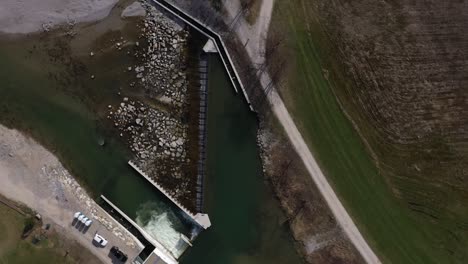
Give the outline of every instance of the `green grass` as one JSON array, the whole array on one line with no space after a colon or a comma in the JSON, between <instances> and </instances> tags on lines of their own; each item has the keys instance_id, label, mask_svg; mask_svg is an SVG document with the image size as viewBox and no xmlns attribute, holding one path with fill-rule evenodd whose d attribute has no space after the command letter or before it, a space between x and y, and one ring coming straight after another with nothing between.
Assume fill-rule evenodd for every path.
<instances>
[{"instance_id":1,"label":"green grass","mask_svg":"<svg viewBox=\"0 0 468 264\"><path fill-rule=\"evenodd\" d=\"M23 240L21 236L24 226L26 217L10 209L3 205L0 205L0 264L16 264L33 263L37 264L60 263L76 263L75 259L64 258L64 250L54 246L58 244L57 237L53 235L45 241L41 241L37 246L32 244L30 241L30 237Z\"/></svg>"},{"instance_id":2,"label":"green grass","mask_svg":"<svg viewBox=\"0 0 468 264\"><path fill-rule=\"evenodd\" d=\"M415 218L409 209L399 200L395 198L368 152L359 135L341 109L333 92L347 80L328 80L323 76L324 58L329 50L322 31L314 25L312 15L307 8L307 0L277 1L274 14L272 28L281 29L288 33L287 41L292 57L288 57L294 69L289 76L287 88L281 92L302 133L318 160L321 167L332 184L341 200L371 246L385 263L450 263L440 248L429 241L435 241L437 234L431 230L432 226Z\"/></svg>"},{"instance_id":3,"label":"green grass","mask_svg":"<svg viewBox=\"0 0 468 264\"><path fill-rule=\"evenodd\" d=\"M4 255L15 247L15 242L20 238L23 226L23 218L17 213L12 210L5 207L5 206L1 205L0 208L0 263L6 263L5 256Z\"/></svg>"},{"instance_id":4,"label":"green grass","mask_svg":"<svg viewBox=\"0 0 468 264\"><path fill-rule=\"evenodd\" d=\"M24 263L35 263L39 264L58 263L74 263L76 262L65 259L64 260L64 256L55 251L55 249L47 248L39 248L34 246L28 242L22 241L17 244L16 248L7 254L5 258L4 263L14 264L15 263L21 264Z\"/></svg>"}]
</instances>

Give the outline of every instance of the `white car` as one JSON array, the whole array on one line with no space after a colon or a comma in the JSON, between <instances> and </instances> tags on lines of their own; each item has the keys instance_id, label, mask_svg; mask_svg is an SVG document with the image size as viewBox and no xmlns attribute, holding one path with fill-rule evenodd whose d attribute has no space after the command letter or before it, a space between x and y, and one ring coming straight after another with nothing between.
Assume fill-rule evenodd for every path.
<instances>
[{"instance_id":1,"label":"white car","mask_svg":"<svg viewBox=\"0 0 468 264\"><path fill-rule=\"evenodd\" d=\"M100 235L96 233L93 239L93 241L94 241L100 245L100 246L105 247L107 245L108 241Z\"/></svg>"},{"instance_id":2,"label":"white car","mask_svg":"<svg viewBox=\"0 0 468 264\"><path fill-rule=\"evenodd\" d=\"M85 215L83 214L82 214L78 217L78 221L82 221L83 219L84 217L85 219Z\"/></svg>"},{"instance_id":3,"label":"white car","mask_svg":"<svg viewBox=\"0 0 468 264\"><path fill-rule=\"evenodd\" d=\"M89 220L87 217L85 217L80 221L84 224Z\"/></svg>"},{"instance_id":4,"label":"white car","mask_svg":"<svg viewBox=\"0 0 468 264\"><path fill-rule=\"evenodd\" d=\"M82 213L80 212L76 212L74 215L74 217L75 219L79 217Z\"/></svg>"},{"instance_id":5,"label":"white car","mask_svg":"<svg viewBox=\"0 0 468 264\"><path fill-rule=\"evenodd\" d=\"M88 227L92 224L92 220L90 219L86 221L85 226Z\"/></svg>"}]
</instances>

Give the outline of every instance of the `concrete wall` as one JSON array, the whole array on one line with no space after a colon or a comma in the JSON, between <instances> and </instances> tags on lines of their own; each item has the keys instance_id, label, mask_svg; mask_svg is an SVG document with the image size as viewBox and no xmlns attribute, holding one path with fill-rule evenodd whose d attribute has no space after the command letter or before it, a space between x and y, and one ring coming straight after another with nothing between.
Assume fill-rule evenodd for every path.
<instances>
[{"instance_id":1,"label":"concrete wall","mask_svg":"<svg viewBox=\"0 0 468 264\"><path fill-rule=\"evenodd\" d=\"M198 224L203 228L206 229L210 227L211 223L208 215L206 214L199 213L195 214L195 215L182 205L160 185L155 181L152 179L144 172L134 163L131 160L127 163L133 168L141 175L160 191L175 204L190 217Z\"/></svg>"}]
</instances>

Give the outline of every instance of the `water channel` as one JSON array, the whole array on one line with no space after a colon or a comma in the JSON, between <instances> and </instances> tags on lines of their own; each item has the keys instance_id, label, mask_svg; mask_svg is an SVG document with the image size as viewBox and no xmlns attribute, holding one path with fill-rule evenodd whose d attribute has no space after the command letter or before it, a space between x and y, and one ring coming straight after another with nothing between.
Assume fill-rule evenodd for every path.
<instances>
[{"instance_id":1,"label":"water channel","mask_svg":"<svg viewBox=\"0 0 468 264\"><path fill-rule=\"evenodd\" d=\"M75 51L67 45L49 36L33 35L0 40L0 123L26 132L54 152L77 179L96 197L103 194L155 236L171 242L179 231L189 236L193 226L174 205L126 164L132 154L123 146L122 142L105 121L103 112L107 104L119 102L120 98L117 93L129 77L121 72L133 59L120 55L103 55L90 64L88 56ZM211 56L209 80L208 155L208 174L206 180L205 211L211 215L212 227L201 234L181 259L181 263L248 263L301 263L294 249L291 238L282 222L284 220L272 193L263 181L256 142L256 116L250 111L240 95L235 94L218 56ZM133 34L131 29L124 27L116 31L125 36ZM106 42L104 38L91 41L95 43ZM102 148L97 142L104 139L106 143ZM91 81L90 74L96 74L96 78ZM67 57L65 53L74 54Z\"/></svg>"},{"instance_id":2,"label":"water channel","mask_svg":"<svg viewBox=\"0 0 468 264\"><path fill-rule=\"evenodd\" d=\"M235 93L219 57L211 54L209 61L208 156L205 208L210 215L212 227L197 238L196 245L183 256L182 263L203 264L260 264L273 263L277 264L302 263L293 246L292 238L287 231L287 225L280 224L285 220L272 192L263 179L261 168L261 163L256 143L257 121L255 114L251 111L240 93Z\"/></svg>"}]
</instances>

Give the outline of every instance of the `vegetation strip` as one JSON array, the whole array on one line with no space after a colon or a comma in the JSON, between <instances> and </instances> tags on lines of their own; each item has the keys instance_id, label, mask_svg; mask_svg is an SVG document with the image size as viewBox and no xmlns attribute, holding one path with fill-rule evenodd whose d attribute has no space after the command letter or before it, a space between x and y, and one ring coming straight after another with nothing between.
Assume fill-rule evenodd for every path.
<instances>
[{"instance_id":1,"label":"vegetation strip","mask_svg":"<svg viewBox=\"0 0 468 264\"><path fill-rule=\"evenodd\" d=\"M440 249L430 247L428 237L432 235L428 225L416 220L408 209L394 197L367 150L363 142L342 110L334 94L342 86L349 85L348 80L328 77L326 67L331 67L330 46L326 39L326 34L311 16L312 12L307 7L307 1L291 2L278 1L272 27L289 33L285 42L293 60L292 73L288 78L288 89L281 90L285 102L293 115L308 144L318 159L319 164L323 168L362 232L385 263L450 263L441 253ZM287 15L283 14L286 9Z\"/></svg>"}]
</instances>

